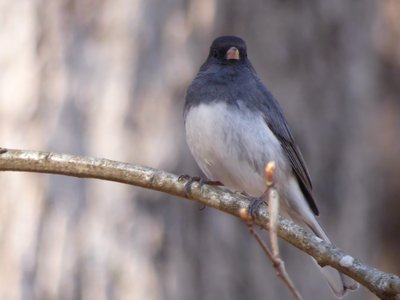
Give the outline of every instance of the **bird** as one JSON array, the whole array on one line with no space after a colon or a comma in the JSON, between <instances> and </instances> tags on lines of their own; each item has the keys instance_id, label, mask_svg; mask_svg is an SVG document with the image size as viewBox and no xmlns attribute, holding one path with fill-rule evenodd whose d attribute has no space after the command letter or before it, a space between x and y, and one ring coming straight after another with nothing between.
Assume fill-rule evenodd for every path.
<instances>
[{"instance_id":1,"label":"bird","mask_svg":"<svg viewBox=\"0 0 400 300\"><path fill-rule=\"evenodd\" d=\"M257 74L248 57L246 43L242 38L235 36L222 36L215 39L210 46L208 57L187 89L183 113L187 143L193 156L199 167L211 182L220 182L227 188L245 193L253 197L261 197L266 190L264 170L268 162L274 161L276 165L274 183L279 195L283 215L310 230L320 238L330 243L329 238L316 219L319 213L312 191L312 183L303 157L294 139L280 104L263 83ZM321 267L317 264L335 295L339 298L343 297L348 290L354 290L359 286L353 280L329 266Z\"/></svg>"}]
</instances>

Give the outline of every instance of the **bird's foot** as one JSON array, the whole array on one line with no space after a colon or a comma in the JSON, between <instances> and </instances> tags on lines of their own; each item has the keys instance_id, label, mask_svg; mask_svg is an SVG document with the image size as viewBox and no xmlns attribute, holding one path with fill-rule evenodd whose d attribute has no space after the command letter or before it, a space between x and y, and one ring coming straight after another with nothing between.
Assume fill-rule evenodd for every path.
<instances>
[{"instance_id":1,"label":"bird's foot","mask_svg":"<svg viewBox=\"0 0 400 300\"><path fill-rule=\"evenodd\" d=\"M248 196L249 197L251 202L249 206L248 213L249 215L252 219L256 217L256 214L261 206L261 205L265 204L266 206L266 202L262 199L256 197Z\"/></svg>"},{"instance_id":2,"label":"bird's foot","mask_svg":"<svg viewBox=\"0 0 400 300\"><path fill-rule=\"evenodd\" d=\"M266 203L261 196L260 198L249 195L247 192L243 191L241 192L235 192L238 194L246 197L250 200L250 204L248 210L248 214L251 219L254 219L256 216L256 214L261 205L265 204L266 206Z\"/></svg>"},{"instance_id":3,"label":"bird's foot","mask_svg":"<svg viewBox=\"0 0 400 300\"><path fill-rule=\"evenodd\" d=\"M190 176L186 174L184 175L179 176L178 180L187 180L187 181L185 185L185 192L187 196L191 194L191 186L193 182L198 182L201 188L204 184L215 186L224 186L222 185L224 184L219 181L214 181L202 178L197 176L193 177Z\"/></svg>"}]
</instances>

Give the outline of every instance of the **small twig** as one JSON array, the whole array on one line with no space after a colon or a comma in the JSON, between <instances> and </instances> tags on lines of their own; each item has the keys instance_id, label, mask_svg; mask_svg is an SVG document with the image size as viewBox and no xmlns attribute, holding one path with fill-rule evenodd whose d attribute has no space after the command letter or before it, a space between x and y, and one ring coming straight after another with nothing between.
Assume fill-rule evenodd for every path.
<instances>
[{"instance_id":1,"label":"small twig","mask_svg":"<svg viewBox=\"0 0 400 300\"><path fill-rule=\"evenodd\" d=\"M268 203L268 209L270 216L268 228L272 251L267 246L259 235L254 229L252 216L245 210L240 210L240 216L247 224L249 232L256 240L266 255L271 261L273 266L276 270L277 276L281 278L288 288L296 300L301 300L302 296L301 295L294 285L285 268L284 261L280 258L279 249L277 230L279 219L279 196L274 186L273 179L275 171L275 162L272 161L268 163L265 169L265 174L267 189L262 198L266 196Z\"/></svg>"},{"instance_id":2,"label":"small twig","mask_svg":"<svg viewBox=\"0 0 400 300\"><path fill-rule=\"evenodd\" d=\"M248 229L250 234L253 235L256 240L266 255L271 261L273 266L276 270L278 277L280 277L289 289L293 296L295 300L302 300L302 296L301 295L295 287L288 274L285 269L284 262L278 257L274 257L273 253L268 249L268 247L263 241L259 234L255 231L252 223L251 222L247 222Z\"/></svg>"},{"instance_id":3,"label":"small twig","mask_svg":"<svg viewBox=\"0 0 400 300\"><path fill-rule=\"evenodd\" d=\"M279 195L277 191L274 186L274 178L275 170L276 166L274 161L270 161L267 165L265 169L265 176L267 188L266 192L268 204L268 210L270 215L269 226L269 236L271 244L272 252L272 259L274 267L277 271L277 275L282 278L282 279L288 287L292 294L294 298L299 300L303 298L296 288L286 270L284 262L281 258L280 255L278 239L277 230L279 219Z\"/></svg>"},{"instance_id":4,"label":"small twig","mask_svg":"<svg viewBox=\"0 0 400 300\"><path fill-rule=\"evenodd\" d=\"M253 225L251 222L247 222L248 229L250 234L254 236L254 237L261 247L264 252L269 258L273 263L274 266L274 260L272 252L269 250L268 246L264 243L262 239L259 235L255 230Z\"/></svg>"},{"instance_id":5,"label":"small twig","mask_svg":"<svg viewBox=\"0 0 400 300\"><path fill-rule=\"evenodd\" d=\"M265 169L265 174L267 189L266 193L267 195L268 206L268 210L270 214L269 231L269 236L271 244L272 252L275 259L279 259L279 248L277 232L277 228L279 216L279 195L274 187L274 183L273 179L275 171L275 162L271 160L267 165Z\"/></svg>"}]
</instances>

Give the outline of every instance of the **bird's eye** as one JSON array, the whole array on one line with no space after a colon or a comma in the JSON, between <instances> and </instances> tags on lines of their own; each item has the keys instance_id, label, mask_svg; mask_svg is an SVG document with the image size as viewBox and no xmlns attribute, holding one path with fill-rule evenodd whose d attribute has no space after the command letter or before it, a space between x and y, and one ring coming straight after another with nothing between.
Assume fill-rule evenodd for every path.
<instances>
[{"instance_id":1,"label":"bird's eye","mask_svg":"<svg viewBox=\"0 0 400 300\"><path fill-rule=\"evenodd\" d=\"M218 50L214 49L213 48L212 55L214 58L218 58L219 55Z\"/></svg>"}]
</instances>

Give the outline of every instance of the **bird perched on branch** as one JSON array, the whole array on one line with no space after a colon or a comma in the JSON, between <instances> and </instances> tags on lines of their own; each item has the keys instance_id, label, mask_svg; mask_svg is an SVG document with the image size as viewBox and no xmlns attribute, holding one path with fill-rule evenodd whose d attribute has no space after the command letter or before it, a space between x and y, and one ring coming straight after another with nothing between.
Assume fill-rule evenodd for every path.
<instances>
[{"instance_id":1,"label":"bird perched on branch","mask_svg":"<svg viewBox=\"0 0 400 300\"><path fill-rule=\"evenodd\" d=\"M241 38L233 36L222 36L213 41L207 58L187 91L184 113L186 136L189 147L197 163L208 179L221 182L227 187L237 191L243 191L254 197L261 197L266 189L264 174L264 169L269 161L276 161L275 186L280 196L283 212L299 224L310 229L319 237L330 243L326 234L315 218L319 213L311 192L312 186L309 174L300 151L295 142L281 108L278 102L261 81L248 58L246 44ZM321 269L335 295L341 298L348 290L357 288L356 283L331 267L325 267Z\"/></svg>"}]
</instances>

